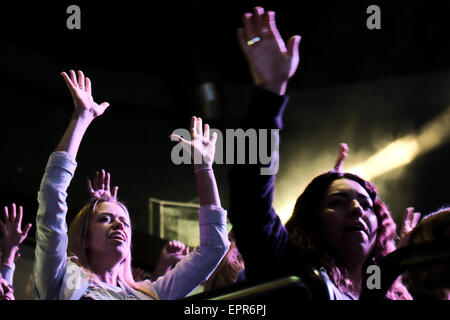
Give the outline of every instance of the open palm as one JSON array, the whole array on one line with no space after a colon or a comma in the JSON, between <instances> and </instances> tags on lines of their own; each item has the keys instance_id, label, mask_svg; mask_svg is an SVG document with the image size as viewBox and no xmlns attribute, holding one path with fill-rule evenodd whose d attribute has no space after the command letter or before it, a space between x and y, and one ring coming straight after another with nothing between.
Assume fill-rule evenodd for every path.
<instances>
[{"instance_id":1,"label":"open palm","mask_svg":"<svg viewBox=\"0 0 450 320\"><path fill-rule=\"evenodd\" d=\"M106 109L110 104L106 102L99 104L94 101L92 94L92 85L90 80L87 76L86 79L82 71L78 71L78 77L74 70L70 70L70 77L64 72L61 73L69 89L73 99L75 107L75 112L82 114L89 114L94 118L103 114Z\"/></svg>"},{"instance_id":2,"label":"open palm","mask_svg":"<svg viewBox=\"0 0 450 320\"><path fill-rule=\"evenodd\" d=\"M294 75L299 63L299 58L298 49L300 41L300 35L292 36L288 41L286 46L276 26L275 15L273 11L264 12L264 8L260 7L256 7L254 13L244 13L243 18L244 28L238 29L238 37L241 48L249 63L253 78L256 85L270 89L273 85L280 86L284 84ZM249 44L249 40L256 39L260 39L253 44Z\"/></svg>"},{"instance_id":3,"label":"open palm","mask_svg":"<svg viewBox=\"0 0 450 320\"><path fill-rule=\"evenodd\" d=\"M184 139L178 135L173 134L170 136L172 140L177 140L181 143L183 148L188 152L189 152L194 161L194 164L198 166L204 165L208 166L212 166L214 160L215 150L215 146L217 138L217 135L214 131L210 139L210 128L208 124L202 125L202 118L193 116L191 119L191 140L189 141Z\"/></svg>"}]
</instances>

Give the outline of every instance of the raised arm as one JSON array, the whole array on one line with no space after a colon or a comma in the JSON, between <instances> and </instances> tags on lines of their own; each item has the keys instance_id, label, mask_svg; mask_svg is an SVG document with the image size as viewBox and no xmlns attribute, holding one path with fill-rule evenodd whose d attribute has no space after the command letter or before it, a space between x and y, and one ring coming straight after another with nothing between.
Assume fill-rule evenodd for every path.
<instances>
[{"instance_id":1,"label":"raised arm","mask_svg":"<svg viewBox=\"0 0 450 320\"><path fill-rule=\"evenodd\" d=\"M172 141L179 141L185 150L190 153L194 163L194 171L196 178L196 182L201 206L208 205L212 205L217 207L221 207L221 204L215 176L213 172L212 165L214 160L215 150L215 144L217 139L217 135L214 131L210 138L210 128L208 124L202 125L202 119L195 116L191 118L191 140L188 141L177 135L172 134L171 137Z\"/></svg>"},{"instance_id":2,"label":"raised arm","mask_svg":"<svg viewBox=\"0 0 450 320\"><path fill-rule=\"evenodd\" d=\"M174 268L154 282L154 286L161 299L179 299L184 297L209 277L215 269L227 251L229 246L226 225L226 211L221 208L220 199L212 168L215 151L216 133L210 139L210 130L208 124L203 126L201 118L193 117L191 121L191 141L186 140L177 135L170 135L171 141L178 141L191 155L194 160L194 168L200 200L199 220L200 238L200 245L191 253L176 264Z\"/></svg>"},{"instance_id":3,"label":"raised arm","mask_svg":"<svg viewBox=\"0 0 450 320\"><path fill-rule=\"evenodd\" d=\"M272 205L275 185L275 171L263 176L261 169L278 163L279 156L278 151L279 135L278 130L282 129L282 115L288 99L284 96L289 79L293 76L297 68L299 61L298 49L301 36L294 36L289 39L286 46L278 31L275 21L275 13L271 11L266 13L262 7L256 7L253 13L244 13L243 18L244 27L238 30L238 37L241 48L248 62L256 88L253 92L249 108L242 123L242 129L262 129L273 130L271 136L275 147L271 153L271 161L269 165L260 163L256 164L234 165L230 173L230 197L231 203L229 216L236 238L236 243L245 261L246 275L248 280L260 280L269 278L274 276L280 267L280 261L288 241L287 233ZM270 146L271 140L265 142Z\"/></svg>"},{"instance_id":4,"label":"raised arm","mask_svg":"<svg viewBox=\"0 0 450 320\"><path fill-rule=\"evenodd\" d=\"M66 270L67 247L68 243L66 218L67 208L66 199L67 195L66 191L74 174L77 165L75 160L82 139L88 127L95 118L103 113L109 104L105 102L99 105L93 100L91 82L80 70L77 75L72 69L69 77L64 71L62 75L74 100L74 111L68 126L55 151L50 155L38 194L38 200L39 206L36 221L36 242L34 271L35 285L35 298L40 299L57 299L62 279Z\"/></svg>"},{"instance_id":5,"label":"raised arm","mask_svg":"<svg viewBox=\"0 0 450 320\"><path fill-rule=\"evenodd\" d=\"M11 206L11 210L9 211L6 205L4 209L4 221L0 220L0 229L3 237L2 246L2 254L1 259L0 272L5 280L12 286L13 284L13 275L15 267L15 260L20 256L19 251L19 247L26 238L31 227L31 224L27 224L22 230L22 225L23 209L20 205L17 211L14 202Z\"/></svg>"}]
</instances>

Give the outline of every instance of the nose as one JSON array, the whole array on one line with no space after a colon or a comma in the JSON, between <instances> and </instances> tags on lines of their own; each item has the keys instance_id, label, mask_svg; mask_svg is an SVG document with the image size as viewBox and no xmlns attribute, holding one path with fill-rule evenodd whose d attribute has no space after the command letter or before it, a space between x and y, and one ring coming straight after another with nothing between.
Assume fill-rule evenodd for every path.
<instances>
[{"instance_id":1,"label":"nose","mask_svg":"<svg viewBox=\"0 0 450 320\"><path fill-rule=\"evenodd\" d=\"M121 229L119 230L124 230L124 224L121 220L117 219L115 219L113 226L113 230L116 230Z\"/></svg>"},{"instance_id":2,"label":"nose","mask_svg":"<svg viewBox=\"0 0 450 320\"><path fill-rule=\"evenodd\" d=\"M363 216L364 211L357 199L353 199L351 203L351 213L356 216L359 217Z\"/></svg>"}]
</instances>

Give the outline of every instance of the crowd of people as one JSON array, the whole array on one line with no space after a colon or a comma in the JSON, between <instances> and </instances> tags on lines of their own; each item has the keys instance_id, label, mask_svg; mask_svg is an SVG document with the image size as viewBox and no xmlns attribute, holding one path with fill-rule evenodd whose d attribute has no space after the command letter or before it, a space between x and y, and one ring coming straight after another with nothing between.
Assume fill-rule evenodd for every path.
<instances>
[{"instance_id":1,"label":"crowd of people","mask_svg":"<svg viewBox=\"0 0 450 320\"><path fill-rule=\"evenodd\" d=\"M275 188L275 173L262 175L261 170L279 161L278 151L272 151L271 163L241 164L233 166L229 174L230 204L228 212L222 207L213 168L217 136L201 118L192 116L190 126L191 140L172 134L170 138L180 144L194 159L193 167L200 204L198 215L200 233L199 246L193 250L175 239L164 246L157 264L150 274L134 270L131 258L131 243L132 229L128 209L118 198L118 187L110 188L111 175L103 170L97 173L92 181L88 180L89 200L67 227L67 190L77 168L77 153L86 131L110 107L107 102L97 103L92 96L91 80L81 71L61 74L73 99L74 109L66 130L55 150L50 155L38 192L35 259L33 269L33 298L44 300L171 300L184 298L200 285L208 292L242 281L259 282L290 275L303 275L310 266L316 268L327 287L330 300L358 300L364 284L364 274L367 266L377 264L385 257L399 248L433 240L450 239L450 207L422 217L411 208L407 209L398 242L397 227L387 206L372 183L354 174L344 171L344 162L349 148L343 143L335 165L330 171L314 177L297 199L292 215L284 225L272 205ZM243 28L238 29L238 41L249 66L254 83L251 102L242 122L242 129L273 129L271 138L280 143L279 131L283 128L283 113L288 104L287 85L296 72L300 61L299 49L301 37L295 34L285 43L276 26L275 13L256 6L253 12L243 14ZM411 270L396 280L385 297L394 300L427 299L450 299L449 264L435 266L429 270ZM12 203L11 208L5 207L0 224L3 244L0 271L0 299L14 299L13 275L20 246L32 225L22 226L23 208ZM229 234L226 228L227 217L233 226Z\"/></svg>"}]
</instances>

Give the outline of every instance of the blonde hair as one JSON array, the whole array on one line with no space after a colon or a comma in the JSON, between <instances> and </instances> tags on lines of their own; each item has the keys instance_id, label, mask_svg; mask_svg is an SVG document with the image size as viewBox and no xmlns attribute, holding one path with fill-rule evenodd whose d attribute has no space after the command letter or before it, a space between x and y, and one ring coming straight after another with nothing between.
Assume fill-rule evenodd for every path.
<instances>
[{"instance_id":1,"label":"blonde hair","mask_svg":"<svg viewBox=\"0 0 450 320\"><path fill-rule=\"evenodd\" d=\"M87 252L87 243L89 226L92 215L95 211L98 205L104 202L112 202L120 206L129 218L129 213L125 205L119 201L99 199L94 199L80 210L70 225L68 233L68 255L70 260L74 262L86 271L92 275L92 279L98 280L97 276L90 270L92 270ZM125 259L120 263L119 270L118 279L132 288L140 291L156 300L160 299L144 285L143 282L136 282L133 277L132 273L131 254L131 245L130 243L129 251Z\"/></svg>"}]
</instances>

